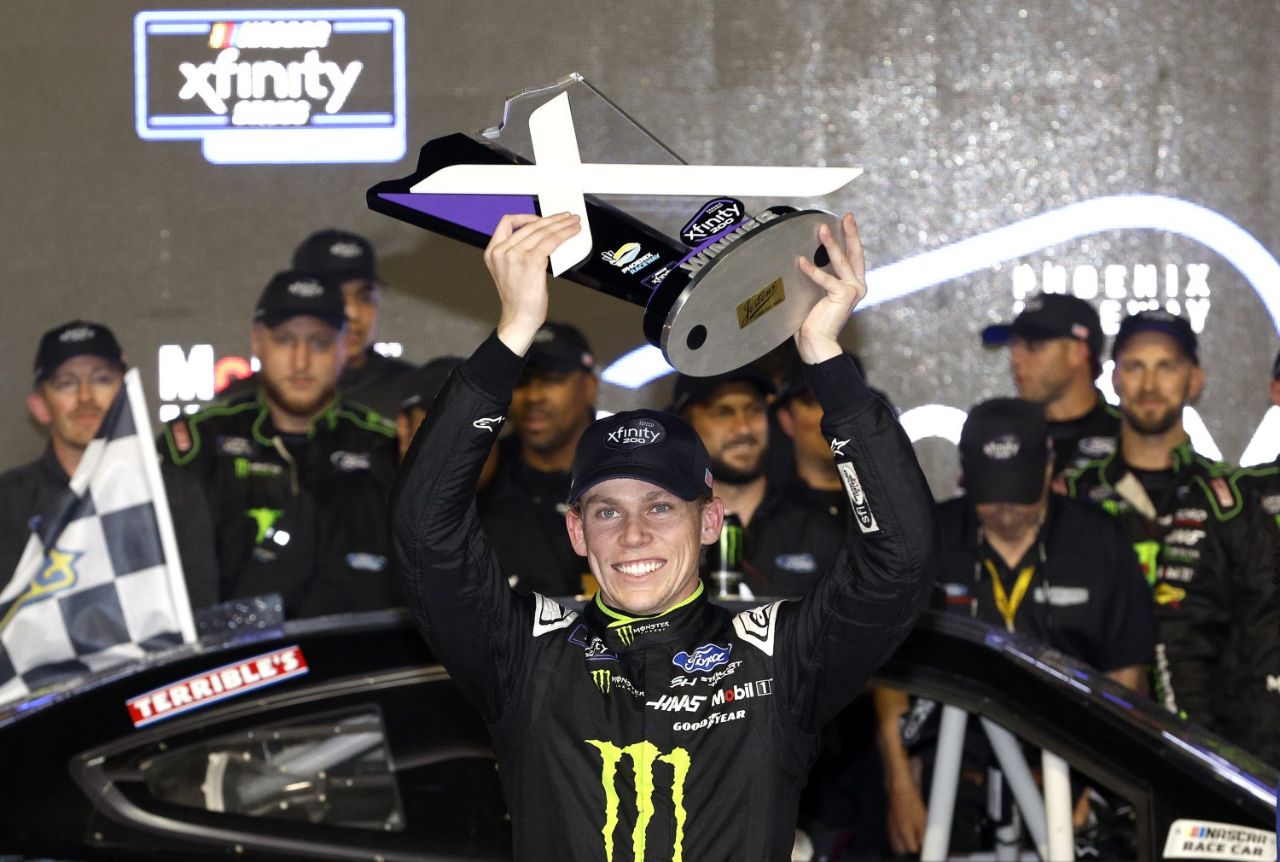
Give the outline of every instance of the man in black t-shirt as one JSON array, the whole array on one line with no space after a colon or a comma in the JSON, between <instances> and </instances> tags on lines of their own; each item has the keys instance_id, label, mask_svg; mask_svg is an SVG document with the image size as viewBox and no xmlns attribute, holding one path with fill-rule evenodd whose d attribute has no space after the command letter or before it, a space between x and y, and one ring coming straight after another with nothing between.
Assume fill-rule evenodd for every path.
<instances>
[{"instance_id":1,"label":"man in black t-shirt","mask_svg":"<svg viewBox=\"0 0 1280 862\"><path fill-rule=\"evenodd\" d=\"M1153 656L1154 622L1148 590L1126 532L1104 513L1086 503L1050 493L1052 454L1049 429L1039 404L1001 397L974 406L964 426L959 444L964 494L938 506L943 548L935 588L936 604L1013 632L1027 635L1094 667L1129 688L1146 691L1144 666ZM922 839L925 811L920 788L912 780L898 722L909 706L905 693L882 690L876 692L890 812L890 841L895 852L917 852ZM984 742L971 740L966 750L980 769Z\"/></svg>"},{"instance_id":2,"label":"man in black t-shirt","mask_svg":"<svg viewBox=\"0 0 1280 862\"><path fill-rule=\"evenodd\" d=\"M547 322L537 330L523 370L514 390L508 417L515 431L498 442L497 466L477 498L481 522L503 568L517 591L563 597L594 591L586 561L573 551L563 526L569 492L570 469L577 439L593 419L598 382L594 372L594 357L582 332L567 323Z\"/></svg>"},{"instance_id":3,"label":"man in black t-shirt","mask_svg":"<svg viewBox=\"0 0 1280 862\"><path fill-rule=\"evenodd\" d=\"M1011 325L991 325L982 331L984 345L1009 345L1011 370L1018 396L1043 406L1054 445L1054 475L1114 452L1120 421L1119 411L1107 403L1093 383L1101 373L1103 334L1097 313L1087 301L1068 295L1044 294L1031 297Z\"/></svg>"}]
</instances>

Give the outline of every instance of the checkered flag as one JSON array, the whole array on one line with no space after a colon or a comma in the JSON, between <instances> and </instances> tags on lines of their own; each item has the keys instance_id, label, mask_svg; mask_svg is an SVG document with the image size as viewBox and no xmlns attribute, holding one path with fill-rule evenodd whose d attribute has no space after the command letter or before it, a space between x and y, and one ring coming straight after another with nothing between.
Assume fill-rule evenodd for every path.
<instances>
[{"instance_id":1,"label":"checkered flag","mask_svg":"<svg viewBox=\"0 0 1280 862\"><path fill-rule=\"evenodd\" d=\"M148 651L195 640L195 631L177 546L139 376L136 368L125 375L124 385L106 415L95 439L88 445L68 489L54 510L31 537L11 581L0 595L0 703L16 700L42 687L139 658Z\"/></svg>"}]
</instances>

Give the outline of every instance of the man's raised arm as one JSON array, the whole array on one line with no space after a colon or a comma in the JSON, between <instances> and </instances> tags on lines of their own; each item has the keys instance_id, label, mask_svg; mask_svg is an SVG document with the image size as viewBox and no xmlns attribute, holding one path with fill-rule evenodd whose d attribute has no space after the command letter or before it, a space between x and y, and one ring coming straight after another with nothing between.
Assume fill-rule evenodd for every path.
<instances>
[{"instance_id":1,"label":"man's raised arm","mask_svg":"<svg viewBox=\"0 0 1280 862\"><path fill-rule=\"evenodd\" d=\"M783 657L784 687L799 725L813 731L847 703L909 633L926 602L938 556L939 536L933 499L911 444L892 411L868 389L836 338L852 310L866 295L863 251L853 216L843 216L844 250L824 225L819 232L836 274L824 273L803 257L797 264L826 291L795 336L808 384L824 410L822 425L850 502L851 514L845 546L834 567L797 606L784 612L791 618L781 629L783 642L793 654Z\"/></svg>"},{"instance_id":2,"label":"man's raised arm","mask_svg":"<svg viewBox=\"0 0 1280 862\"><path fill-rule=\"evenodd\" d=\"M546 218L524 215L503 217L484 254L503 305L498 327L453 374L432 405L402 464L392 494L392 541L409 606L434 653L490 721L496 721L513 689L510 678L520 665L525 629L520 607L490 549L476 513L475 491L482 467L505 417L513 388L525 363L523 357L547 314L547 261L552 250L579 230L577 217L565 214Z\"/></svg>"}]
</instances>

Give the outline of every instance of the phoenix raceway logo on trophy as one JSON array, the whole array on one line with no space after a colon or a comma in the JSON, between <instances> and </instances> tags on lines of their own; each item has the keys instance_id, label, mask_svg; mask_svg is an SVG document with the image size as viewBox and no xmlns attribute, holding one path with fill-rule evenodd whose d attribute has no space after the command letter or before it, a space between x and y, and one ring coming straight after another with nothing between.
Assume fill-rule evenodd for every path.
<instances>
[{"instance_id":1,"label":"phoenix raceway logo on trophy","mask_svg":"<svg viewBox=\"0 0 1280 862\"><path fill-rule=\"evenodd\" d=\"M383 162L400 160L406 151L403 12L396 9L298 10L240 12L146 11L135 16L135 119L138 135L145 140L201 140L207 161L224 164L278 163Z\"/></svg>"}]
</instances>

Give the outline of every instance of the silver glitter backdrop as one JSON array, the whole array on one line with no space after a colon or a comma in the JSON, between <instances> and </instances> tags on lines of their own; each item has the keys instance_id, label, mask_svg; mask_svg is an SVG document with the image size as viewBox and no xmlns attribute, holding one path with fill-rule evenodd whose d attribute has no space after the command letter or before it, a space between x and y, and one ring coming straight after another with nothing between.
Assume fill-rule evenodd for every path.
<instances>
[{"instance_id":1,"label":"silver glitter backdrop","mask_svg":"<svg viewBox=\"0 0 1280 862\"><path fill-rule=\"evenodd\" d=\"M1243 228L1274 255L1280 248L1280 4L1274 0L1102 2L739 2L692 0L615 4L555 2L403 2L407 23L409 154L394 165L218 167L205 162L194 142L143 142L133 133L131 24L142 3L5 0L6 26L0 36L0 156L5 183L5 314L0 320L0 394L14 417L0 430L1 468L32 458L42 444L21 411L38 332L75 315L105 321L116 329L155 399L159 344L212 344L218 355L246 353L249 312L261 286L306 232L334 223L368 234L381 249L387 282L380 337L403 343L409 359L470 350L492 326L497 308L477 251L366 211L362 195L369 184L409 173L421 142L441 134L491 125L506 93L578 70L691 164L864 165L867 173L827 204L857 212L872 268L929 252L1067 205L1118 194L1164 195L1204 206ZM870 378L905 409L931 403L959 407L1011 390L1003 355L979 349L977 331L1013 314L1015 267L1055 265L1127 272L1123 305L1133 298L1134 266L1156 264L1162 277L1168 264L1182 272L1178 300L1187 301L1187 266L1208 265L1209 304L1202 348L1210 382L1199 408L1224 457L1238 459L1266 411L1268 368L1280 340L1259 295L1232 264L1195 238L1159 231L1122 229L1084 235L923 289L857 314L847 343L864 357ZM572 285L556 285L552 312L589 332L605 365L640 344L640 311ZM933 438L918 446L936 493L951 493L956 467L951 445ZM601 408L664 403L671 383L664 379L638 391L604 386Z\"/></svg>"}]
</instances>

